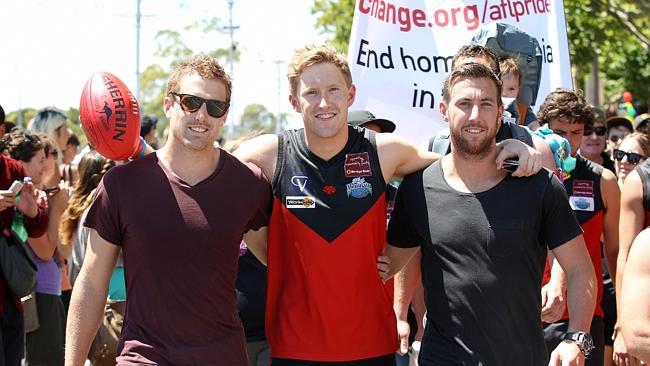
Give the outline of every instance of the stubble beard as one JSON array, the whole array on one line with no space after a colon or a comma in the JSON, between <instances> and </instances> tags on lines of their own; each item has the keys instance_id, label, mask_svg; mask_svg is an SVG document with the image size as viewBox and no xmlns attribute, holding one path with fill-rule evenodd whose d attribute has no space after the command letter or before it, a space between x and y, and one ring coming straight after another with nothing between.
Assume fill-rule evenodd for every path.
<instances>
[{"instance_id":1,"label":"stubble beard","mask_svg":"<svg viewBox=\"0 0 650 366\"><path fill-rule=\"evenodd\" d=\"M461 134L452 130L450 131L450 135L453 146L454 154L458 154L462 159L476 161L481 160L488 156L495 144L495 138L497 130L495 129L491 135L487 136L482 140L476 143L470 143L467 139L463 138Z\"/></svg>"}]
</instances>

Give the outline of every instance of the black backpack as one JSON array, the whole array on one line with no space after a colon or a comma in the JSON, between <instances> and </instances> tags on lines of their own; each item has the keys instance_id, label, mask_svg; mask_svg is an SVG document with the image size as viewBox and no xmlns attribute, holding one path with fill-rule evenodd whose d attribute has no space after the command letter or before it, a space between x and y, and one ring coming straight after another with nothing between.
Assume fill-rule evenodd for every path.
<instances>
[{"instance_id":1,"label":"black backpack","mask_svg":"<svg viewBox=\"0 0 650 366\"><path fill-rule=\"evenodd\" d=\"M511 24L497 22L485 25L472 38L471 43L483 46L489 49L499 57L507 55L517 56L517 62L521 73L522 79L518 100L527 105L535 105L540 84L543 60L540 46L536 38L530 35L524 31Z\"/></svg>"}]
</instances>

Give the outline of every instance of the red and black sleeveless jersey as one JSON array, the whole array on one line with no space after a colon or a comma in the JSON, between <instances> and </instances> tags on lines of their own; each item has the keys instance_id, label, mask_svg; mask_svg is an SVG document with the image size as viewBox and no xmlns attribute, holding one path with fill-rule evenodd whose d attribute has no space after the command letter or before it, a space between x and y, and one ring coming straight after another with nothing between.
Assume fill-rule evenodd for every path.
<instances>
[{"instance_id":1,"label":"red and black sleeveless jersey","mask_svg":"<svg viewBox=\"0 0 650 366\"><path fill-rule=\"evenodd\" d=\"M273 357L317 361L347 361L375 357L392 353L397 349L396 323L391 300L376 270L376 257L384 250L386 230L385 184L376 149L374 131L349 127L349 139L343 150L328 161L322 160L308 149L302 129L286 131L279 139L277 167L272 182L274 202L269 228L268 249L268 282L266 316L266 331Z\"/></svg>"},{"instance_id":2,"label":"red and black sleeveless jersey","mask_svg":"<svg viewBox=\"0 0 650 366\"><path fill-rule=\"evenodd\" d=\"M603 218L605 207L601 192L601 179L603 167L586 159L580 155L576 153L576 168L571 173L570 177L564 181L565 188L569 197L571 207L583 230L583 236L598 280L602 277L602 267L600 237L603 231ZM598 281L598 289L596 305L594 314L603 317L604 315L601 305L603 294L603 286L602 281ZM550 269L547 262L542 283L546 284L550 278ZM563 320L569 319L568 309L565 309Z\"/></svg>"},{"instance_id":3,"label":"red and black sleeveless jersey","mask_svg":"<svg viewBox=\"0 0 650 366\"><path fill-rule=\"evenodd\" d=\"M636 168L642 183L643 193L643 202L644 208L646 213L644 222L646 227L650 226L650 158Z\"/></svg>"}]
</instances>

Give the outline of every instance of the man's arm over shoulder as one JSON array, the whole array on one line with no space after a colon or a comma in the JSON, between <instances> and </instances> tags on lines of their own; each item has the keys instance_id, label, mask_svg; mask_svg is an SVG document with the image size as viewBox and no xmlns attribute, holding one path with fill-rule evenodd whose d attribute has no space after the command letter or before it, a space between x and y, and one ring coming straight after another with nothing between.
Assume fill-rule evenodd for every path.
<instances>
[{"instance_id":1,"label":"man's arm over shoulder","mask_svg":"<svg viewBox=\"0 0 650 366\"><path fill-rule=\"evenodd\" d=\"M646 229L640 233L634 241L625 270L625 278L622 284L621 308L620 317L621 327L629 353L645 361L650 361L650 298L647 293L650 286L650 229Z\"/></svg>"},{"instance_id":2,"label":"man's arm over shoulder","mask_svg":"<svg viewBox=\"0 0 650 366\"><path fill-rule=\"evenodd\" d=\"M420 149L415 145L406 139L398 135L391 133L377 133L376 138L377 148L380 162L385 181L388 181L395 176L401 177L426 167L441 157L440 155L426 150L427 149Z\"/></svg>"},{"instance_id":3,"label":"man's arm over shoulder","mask_svg":"<svg viewBox=\"0 0 650 366\"><path fill-rule=\"evenodd\" d=\"M619 249L619 228L620 206L621 192L617 182L616 176L612 172L604 168L601 177L601 193L605 208L603 219L604 251L605 258L610 275L616 284L617 260Z\"/></svg>"},{"instance_id":4,"label":"man's arm over shoulder","mask_svg":"<svg viewBox=\"0 0 650 366\"><path fill-rule=\"evenodd\" d=\"M71 297L70 310L67 322L66 335L65 364L69 366L84 365L92 341L99 327L108 291L108 284L111 276L120 250L119 246L110 243L102 238L95 230L91 230L89 241L83 265L80 273L75 282L75 286Z\"/></svg>"},{"instance_id":5,"label":"man's arm over shoulder","mask_svg":"<svg viewBox=\"0 0 650 366\"><path fill-rule=\"evenodd\" d=\"M269 180L273 179L276 167L279 143L278 142L279 136L271 134L264 134L249 140L242 144L238 149L233 152L233 155L240 159L241 161L253 163L261 169L264 174Z\"/></svg>"}]
</instances>

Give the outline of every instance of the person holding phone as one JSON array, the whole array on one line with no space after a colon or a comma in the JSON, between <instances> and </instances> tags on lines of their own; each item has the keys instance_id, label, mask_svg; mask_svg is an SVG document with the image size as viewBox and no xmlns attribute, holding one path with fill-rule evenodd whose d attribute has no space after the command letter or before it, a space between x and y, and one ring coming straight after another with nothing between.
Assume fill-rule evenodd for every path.
<instances>
[{"instance_id":1,"label":"person holding phone","mask_svg":"<svg viewBox=\"0 0 650 366\"><path fill-rule=\"evenodd\" d=\"M23 240L27 240L37 267L36 303L40 327L36 330L26 334L26 362L31 365L62 365L65 328L65 315L63 303L61 299L61 270L62 264L59 260L58 247L58 227L61 215L67 204L68 197L67 190L59 190L48 194L39 190L39 205L48 210L48 231L42 235L34 236L24 231L20 221L14 223L14 230ZM43 188L44 177L48 172L47 158L54 150L45 137L24 132L20 129L16 129L7 135L7 145L10 156L20 162L33 183L38 188ZM54 168L51 163L50 169Z\"/></svg>"},{"instance_id":2,"label":"person holding phone","mask_svg":"<svg viewBox=\"0 0 650 366\"><path fill-rule=\"evenodd\" d=\"M32 182L22 180L27 176L21 163L6 155L0 153L0 187L4 188L0 192L0 228L6 236L10 229L16 215L22 216L22 222L28 234L37 237L45 234L48 226L48 215L46 209L37 205L35 188ZM22 307L20 300L12 293L0 270L0 338L0 363L9 366L20 366L24 347L24 339ZM22 187L20 191L20 199L16 200L16 192L9 190L10 185L16 181L22 182ZM6 150L7 140L6 134L0 142L2 150Z\"/></svg>"}]
</instances>

